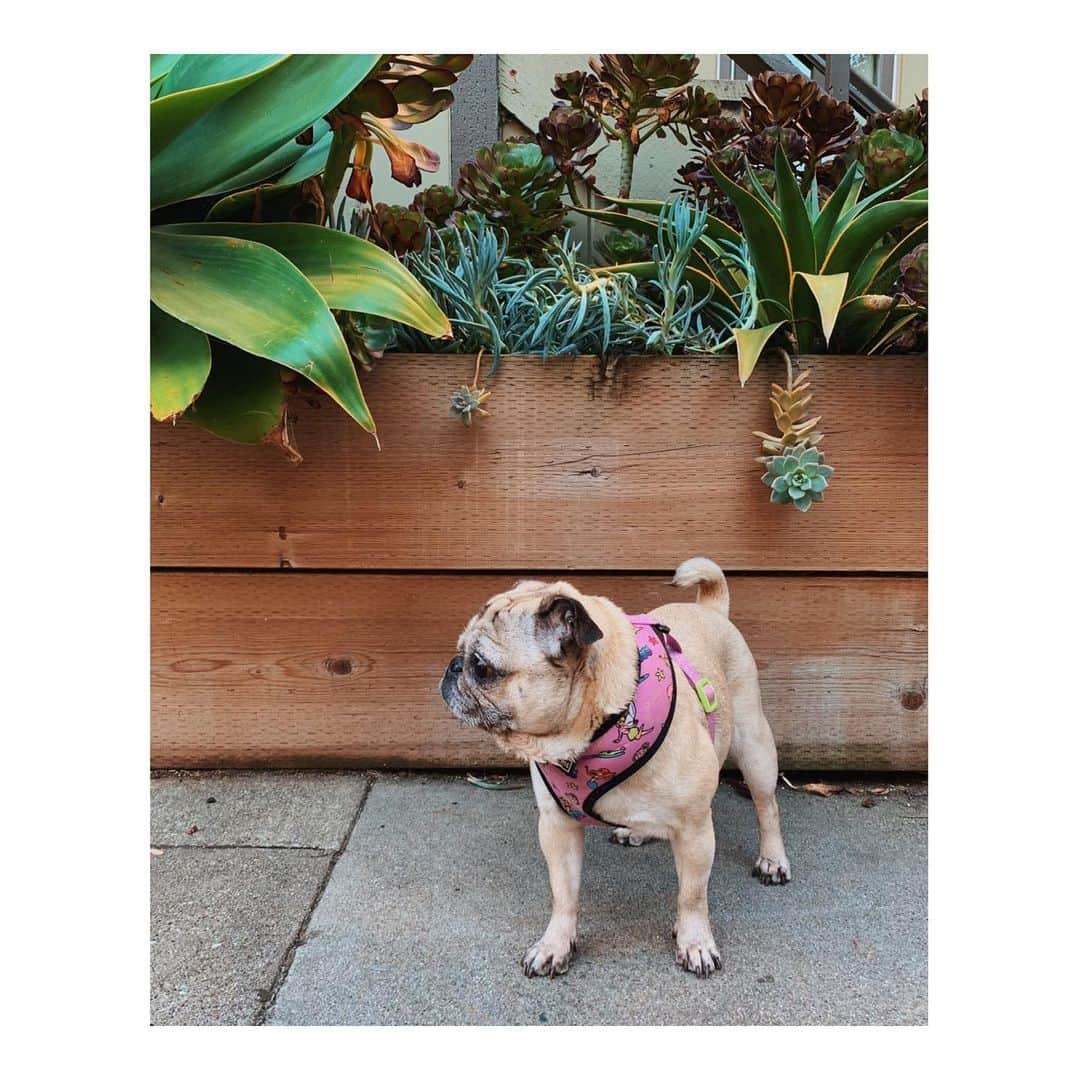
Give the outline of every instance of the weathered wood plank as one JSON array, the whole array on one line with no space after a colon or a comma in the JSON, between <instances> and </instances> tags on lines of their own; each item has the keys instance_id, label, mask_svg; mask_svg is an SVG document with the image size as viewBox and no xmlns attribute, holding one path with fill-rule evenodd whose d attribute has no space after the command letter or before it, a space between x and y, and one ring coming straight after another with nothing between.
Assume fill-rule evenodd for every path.
<instances>
[{"instance_id":1,"label":"weathered wood plank","mask_svg":"<svg viewBox=\"0 0 1080 1080\"><path fill-rule=\"evenodd\" d=\"M486 735L460 729L443 707L436 688L461 626L489 595L509 586L512 579L494 575L173 573L159 572L152 578L152 764L159 767L392 766L476 767L506 765ZM926 579L919 577L748 575L731 578L732 614L752 647L761 671L764 700L786 768L922 770L926 768ZM608 594L628 610L647 610L673 596L660 577L579 574L572 579L585 591Z\"/></svg>"},{"instance_id":2,"label":"weathered wood plank","mask_svg":"<svg viewBox=\"0 0 1080 1080\"><path fill-rule=\"evenodd\" d=\"M508 358L493 381L492 416L467 429L447 416L450 391L473 376L471 357L396 357L385 358L364 381L383 449L326 399L297 403L296 440L306 460L296 468L269 448L229 445L185 423L152 427L152 563L161 567L280 567L402 569L670 570L689 552L709 552L727 569L924 571L926 567L926 357L813 358L814 411L823 414L824 449L836 473L826 501L805 515L768 502L751 430L771 428L767 383L781 377L781 364L769 360L741 390L731 360L643 358L621 361L607 379L594 359Z\"/></svg>"}]
</instances>

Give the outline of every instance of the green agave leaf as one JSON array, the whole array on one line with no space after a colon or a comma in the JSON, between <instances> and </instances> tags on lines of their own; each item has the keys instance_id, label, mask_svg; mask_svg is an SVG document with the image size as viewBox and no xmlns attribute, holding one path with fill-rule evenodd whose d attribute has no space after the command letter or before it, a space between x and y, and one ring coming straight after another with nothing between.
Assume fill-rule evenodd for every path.
<instances>
[{"instance_id":1,"label":"green agave leaf","mask_svg":"<svg viewBox=\"0 0 1080 1080\"><path fill-rule=\"evenodd\" d=\"M824 253L830 246L835 226L840 216L841 208L847 199L853 187L859 168L858 163L852 163L837 186L821 208L813 227L816 253Z\"/></svg>"},{"instance_id":2,"label":"green agave leaf","mask_svg":"<svg viewBox=\"0 0 1080 1080\"><path fill-rule=\"evenodd\" d=\"M839 234L856 217L862 214L872 206L882 202L887 195L892 193L905 184L925 167L925 162L912 169L909 173L895 181L873 192L864 199L855 200L845 208L834 231ZM914 192L900 201L927 201L927 190L923 188L921 192Z\"/></svg>"},{"instance_id":3,"label":"green agave leaf","mask_svg":"<svg viewBox=\"0 0 1080 1080\"><path fill-rule=\"evenodd\" d=\"M232 441L248 444L261 444L282 424L285 394L279 370L274 364L215 339L213 346L213 366L204 390L197 403L186 415L190 421L216 435Z\"/></svg>"},{"instance_id":4,"label":"green agave leaf","mask_svg":"<svg viewBox=\"0 0 1080 1080\"><path fill-rule=\"evenodd\" d=\"M855 295L868 292L879 279L891 285L899 260L925 240L928 234L928 222L922 222L906 234L902 239L892 246L884 245L874 250L861 264L852 282L851 293ZM893 274L889 275L892 267Z\"/></svg>"},{"instance_id":5,"label":"green agave leaf","mask_svg":"<svg viewBox=\"0 0 1080 1080\"><path fill-rule=\"evenodd\" d=\"M874 247L889 231L921 218L925 220L927 212L927 203L918 201L912 202L900 200L874 206L856 217L842 230L838 231L831 247L825 255L820 269L820 273L856 272L862 262Z\"/></svg>"},{"instance_id":6,"label":"green agave leaf","mask_svg":"<svg viewBox=\"0 0 1080 1080\"><path fill-rule=\"evenodd\" d=\"M873 355L882 350L912 321L917 317L918 312L911 312L896 320L892 325L888 326L874 344L867 349L867 355Z\"/></svg>"},{"instance_id":7,"label":"green agave leaf","mask_svg":"<svg viewBox=\"0 0 1080 1080\"><path fill-rule=\"evenodd\" d=\"M811 182L804 198L804 203L812 226L816 220L820 212L818 183L817 183L816 174L811 177Z\"/></svg>"},{"instance_id":8,"label":"green agave leaf","mask_svg":"<svg viewBox=\"0 0 1080 1080\"><path fill-rule=\"evenodd\" d=\"M293 139L288 140L254 165L214 186L213 190L201 192L200 197L226 192L240 193L245 189L253 192L253 185L272 178L275 185L292 185L319 173L325 164L325 157L331 137L330 125L323 120L318 120L314 126L314 140L311 146L300 145Z\"/></svg>"},{"instance_id":9,"label":"green agave leaf","mask_svg":"<svg viewBox=\"0 0 1080 1080\"><path fill-rule=\"evenodd\" d=\"M150 308L150 378L151 412L154 419L161 421L170 419L183 412L201 392L210 371L210 344L205 334L191 326L174 318L151 303Z\"/></svg>"},{"instance_id":10,"label":"green agave leaf","mask_svg":"<svg viewBox=\"0 0 1080 1080\"><path fill-rule=\"evenodd\" d=\"M710 163L710 168L719 186L735 204L756 271L762 297L776 301L785 309L789 309L792 271L791 255L781 226L758 197L737 185Z\"/></svg>"},{"instance_id":11,"label":"green agave leaf","mask_svg":"<svg viewBox=\"0 0 1080 1080\"><path fill-rule=\"evenodd\" d=\"M328 307L379 316L409 325L432 337L450 337L451 331L449 320L420 283L398 260L369 241L340 231L312 224L290 223L228 223L204 222L162 227L161 232L187 236L234 237L272 248L289 260L318 291Z\"/></svg>"},{"instance_id":12,"label":"green agave leaf","mask_svg":"<svg viewBox=\"0 0 1080 1080\"><path fill-rule=\"evenodd\" d=\"M777 193L776 203L778 208L780 222L790 250L793 271L813 273L818 266L811 222L795 176L786 155L778 143L775 156L775 169Z\"/></svg>"},{"instance_id":13,"label":"green agave leaf","mask_svg":"<svg viewBox=\"0 0 1080 1080\"><path fill-rule=\"evenodd\" d=\"M226 100L283 62L287 57L252 57L256 63L237 65L239 74L224 81L212 81L208 84L184 84L183 69L192 58L185 56L172 69L165 78L158 95L150 104L151 156L156 155L178 135L214 106ZM183 72L178 80L177 71ZM246 56L234 59L247 60Z\"/></svg>"},{"instance_id":14,"label":"green agave leaf","mask_svg":"<svg viewBox=\"0 0 1080 1080\"><path fill-rule=\"evenodd\" d=\"M172 94L229 82L266 69L275 63L286 58L286 54L181 54L170 68L163 90L163 94Z\"/></svg>"},{"instance_id":15,"label":"green agave leaf","mask_svg":"<svg viewBox=\"0 0 1080 1080\"><path fill-rule=\"evenodd\" d=\"M781 215L779 209L774 200L764 188L757 175L756 171L747 167L746 171L746 175L749 180L753 192L774 217L782 226Z\"/></svg>"},{"instance_id":16,"label":"green agave leaf","mask_svg":"<svg viewBox=\"0 0 1080 1080\"><path fill-rule=\"evenodd\" d=\"M798 272L812 273L818 268L812 226L798 184L786 155L778 142L774 160L779 220L790 251L793 270L788 297L788 305L793 317L799 352L809 351L813 338L813 327L816 317L814 306L803 290L797 290L795 284Z\"/></svg>"},{"instance_id":17,"label":"green agave leaf","mask_svg":"<svg viewBox=\"0 0 1080 1080\"><path fill-rule=\"evenodd\" d=\"M653 261L628 264L621 264L595 268L595 273L625 273L631 275L640 281L649 281L656 278L658 271L657 264ZM686 279L691 285L696 296L701 297L717 286L716 280L693 266L687 266L685 272Z\"/></svg>"},{"instance_id":18,"label":"green agave leaf","mask_svg":"<svg viewBox=\"0 0 1080 1080\"><path fill-rule=\"evenodd\" d=\"M754 369L762 351L773 334L784 323L777 322L755 329L735 329L734 334L737 350L738 370L741 385L745 386Z\"/></svg>"},{"instance_id":19,"label":"green agave leaf","mask_svg":"<svg viewBox=\"0 0 1080 1080\"><path fill-rule=\"evenodd\" d=\"M150 84L160 83L168 74L171 69L184 54L150 54Z\"/></svg>"},{"instance_id":20,"label":"green agave leaf","mask_svg":"<svg viewBox=\"0 0 1080 1080\"><path fill-rule=\"evenodd\" d=\"M712 215L707 215L707 221L705 233L714 239L727 241L737 244L741 242L741 235L724 221ZM605 195L600 197L609 202L656 216L665 204L662 200L623 199Z\"/></svg>"},{"instance_id":21,"label":"green agave leaf","mask_svg":"<svg viewBox=\"0 0 1080 1080\"><path fill-rule=\"evenodd\" d=\"M352 361L336 321L318 291L286 257L268 246L232 236L182 235L155 229L151 230L151 297L154 303L178 319L249 352L300 372L335 399L364 429L374 433L374 423L363 397Z\"/></svg>"},{"instance_id":22,"label":"green agave leaf","mask_svg":"<svg viewBox=\"0 0 1080 1080\"><path fill-rule=\"evenodd\" d=\"M897 302L895 297L882 295L859 295L847 300L841 308L837 318L835 336L843 350L856 354L865 354L869 346L885 327Z\"/></svg>"},{"instance_id":23,"label":"green agave leaf","mask_svg":"<svg viewBox=\"0 0 1080 1080\"><path fill-rule=\"evenodd\" d=\"M326 114L366 77L381 58L378 54L292 56L199 117L151 160L151 207L156 208L191 198L252 166Z\"/></svg>"},{"instance_id":24,"label":"green agave leaf","mask_svg":"<svg viewBox=\"0 0 1080 1080\"><path fill-rule=\"evenodd\" d=\"M798 270L795 276L802 279L806 284L816 303L825 340L828 344L844 299L849 276L847 272L836 274L824 275L808 274Z\"/></svg>"}]
</instances>

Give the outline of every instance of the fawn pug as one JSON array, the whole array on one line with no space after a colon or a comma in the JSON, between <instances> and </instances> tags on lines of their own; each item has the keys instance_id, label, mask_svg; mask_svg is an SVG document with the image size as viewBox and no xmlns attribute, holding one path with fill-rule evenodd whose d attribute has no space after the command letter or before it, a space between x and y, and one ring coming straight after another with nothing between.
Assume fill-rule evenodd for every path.
<instances>
[{"instance_id":1,"label":"fawn pug","mask_svg":"<svg viewBox=\"0 0 1080 1080\"><path fill-rule=\"evenodd\" d=\"M614 824L613 838L626 844L665 838L672 844L679 884L675 937L677 963L702 978L721 967L706 899L715 843L711 806L722 765L728 757L740 769L752 795L760 832L760 852L752 872L765 884L786 884L791 878L776 802L777 760L773 735L762 710L756 665L746 642L728 618L729 594L722 570L710 560L694 557L677 568L672 585L697 588L696 603L669 603L633 620L606 597L585 595L566 582L523 581L490 599L466 625L441 684L442 697L460 722L487 730L505 750L528 762L539 813L539 839L548 867L554 906L547 929L521 960L525 975L564 974L575 951L585 824Z\"/></svg>"}]
</instances>

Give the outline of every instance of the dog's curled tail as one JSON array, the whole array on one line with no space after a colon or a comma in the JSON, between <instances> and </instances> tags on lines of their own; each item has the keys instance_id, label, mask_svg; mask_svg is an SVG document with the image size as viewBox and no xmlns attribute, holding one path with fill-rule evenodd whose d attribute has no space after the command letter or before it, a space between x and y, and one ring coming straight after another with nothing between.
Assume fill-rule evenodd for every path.
<instances>
[{"instance_id":1,"label":"dog's curled tail","mask_svg":"<svg viewBox=\"0 0 1080 1080\"><path fill-rule=\"evenodd\" d=\"M696 557L684 561L675 571L672 584L679 587L698 586L697 602L713 608L725 618L729 618L729 592L724 573L718 565L707 558Z\"/></svg>"}]
</instances>

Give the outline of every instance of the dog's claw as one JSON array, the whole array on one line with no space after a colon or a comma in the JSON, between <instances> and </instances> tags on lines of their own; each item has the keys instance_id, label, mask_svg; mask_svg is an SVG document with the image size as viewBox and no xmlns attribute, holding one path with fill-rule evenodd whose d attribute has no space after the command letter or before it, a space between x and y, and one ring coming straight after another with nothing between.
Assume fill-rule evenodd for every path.
<instances>
[{"instance_id":1,"label":"dog's claw","mask_svg":"<svg viewBox=\"0 0 1080 1080\"><path fill-rule=\"evenodd\" d=\"M784 885L790 882L792 877L789 865L784 861L774 861L761 855L751 870L751 875L765 885Z\"/></svg>"},{"instance_id":2,"label":"dog's claw","mask_svg":"<svg viewBox=\"0 0 1080 1080\"><path fill-rule=\"evenodd\" d=\"M692 946L686 949L678 949L676 955L677 962L683 969L701 979L709 978L713 973L722 970L722 964L720 955L714 946Z\"/></svg>"},{"instance_id":3,"label":"dog's claw","mask_svg":"<svg viewBox=\"0 0 1080 1080\"><path fill-rule=\"evenodd\" d=\"M524 955L521 962L522 970L526 977L545 976L553 977L557 975L565 974L576 951L576 941L571 941L567 950L559 955L555 955L554 950L541 941L532 946Z\"/></svg>"}]
</instances>

